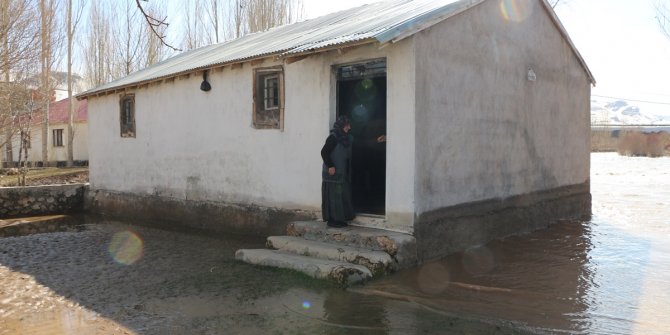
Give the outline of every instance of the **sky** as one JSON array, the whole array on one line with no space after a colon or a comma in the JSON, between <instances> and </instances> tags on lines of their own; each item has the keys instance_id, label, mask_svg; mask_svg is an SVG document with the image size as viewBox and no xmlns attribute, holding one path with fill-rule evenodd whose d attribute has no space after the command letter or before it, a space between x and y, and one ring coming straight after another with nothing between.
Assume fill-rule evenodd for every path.
<instances>
[{"instance_id":1,"label":"sky","mask_svg":"<svg viewBox=\"0 0 670 335\"><path fill-rule=\"evenodd\" d=\"M643 111L655 114L670 115L670 39L664 36L659 29L653 4L655 0L563 0L556 8L556 13L596 79L596 85L592 90L593 96L620 98L627 99L640 106ZM306 18L313 18L332 12L349 8L377 1L345 0L332 1L316 0L304 0Z\"/></svg>"}]
</instances>

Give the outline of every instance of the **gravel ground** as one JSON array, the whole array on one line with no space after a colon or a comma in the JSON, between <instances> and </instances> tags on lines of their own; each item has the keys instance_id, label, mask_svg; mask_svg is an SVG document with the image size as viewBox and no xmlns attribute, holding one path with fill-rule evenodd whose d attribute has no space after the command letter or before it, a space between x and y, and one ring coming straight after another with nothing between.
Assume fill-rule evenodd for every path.
<instances>
[{"instance_id":1,"label":"gravel ground","mask_svg":"<svg viewBox=\"0 0 670 335\"><path fill-rule=\"evenodd\" d=\"M216 237L193 233L160 230L114 222L86 224L81 231L63 232L0 239L0 334L416 334L433 333L458 334L507 334L512 332L490 324L432 313L409 303L349 292L324 281L319 281L288 271L256 267L233 261L234 251L240 248L263 248L264 240L260 238Z\"/></svg>"}]
</instances>

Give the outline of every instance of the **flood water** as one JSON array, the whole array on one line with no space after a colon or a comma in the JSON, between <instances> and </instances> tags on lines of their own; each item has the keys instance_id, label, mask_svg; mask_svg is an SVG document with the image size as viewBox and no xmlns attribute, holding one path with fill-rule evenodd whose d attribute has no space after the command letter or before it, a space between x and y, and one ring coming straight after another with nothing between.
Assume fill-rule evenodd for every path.
<instances>
[{"instance_id":1,"label":"flood water","mask_svg":"<svg viewBox=\"0 0 670 335\"><path fill-rule=\"evenodd\" d=\"M592 154L593 218L587 222L562 222L542 231L500 241L346 290L287 271L255 267L233 261L233 252L239 248L263 247L263 239L218 236L161 230L115 222L101 221L86 225L82 230L0 239L0 334L564 334L669 334L670 326L667 316L670 304L670 158L630 158L607 153Z\"/></svg>"},{"instance_id":2,"label":"flood water","mask_svg":"<svg viewBox=\"0 0 670 335\"><path fill-rule=\"evenodd\" d=\"M400 274L361 288L360 292L404 299L432 309L477 319L508 320L521 327L537 333L600 334L670 334L670 320L667 316L670 308L670 158L642 158L622 157L612 153L593 153L591 181L593 201L593 216L589 222L563 222L543 231L499 241Z\"/></svg>"}]
</instances>

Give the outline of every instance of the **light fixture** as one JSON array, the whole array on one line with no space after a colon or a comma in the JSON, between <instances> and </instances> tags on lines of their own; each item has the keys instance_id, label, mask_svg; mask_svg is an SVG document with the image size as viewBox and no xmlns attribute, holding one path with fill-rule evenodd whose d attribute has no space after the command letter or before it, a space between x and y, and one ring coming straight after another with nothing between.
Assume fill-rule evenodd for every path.
<instances>
[{"instance_id":1,"label":"light fixture","mask_svg":"<svg viewBox=\"0 0 670 335\"><path fill-rule=\"evenodd\" d=\"M527 77L528 81L534 82L538 79L537 78L536 74L532 68L529 68L528 71Z\"/></svg>"},{"instance_id":2,"label":"light fixture","mask_svg":"<svg viewBox=\"0 0 670 335\"><path fill-rule=\"evenodd\" d=\"M208 70L204 70L206 71L203 71L203 81L200 86L200 89L205 92L207 92L211 90L211 86L207 79L208 77Z\"/></svg>"}]
</instances>

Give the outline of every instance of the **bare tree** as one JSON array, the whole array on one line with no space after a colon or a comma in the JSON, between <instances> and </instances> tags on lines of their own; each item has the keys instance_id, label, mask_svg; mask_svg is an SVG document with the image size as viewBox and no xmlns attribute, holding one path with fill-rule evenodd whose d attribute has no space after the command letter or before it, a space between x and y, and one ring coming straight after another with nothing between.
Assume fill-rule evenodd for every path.
<instances>
[{"instance_id":1,"label":"bare tree","mask_svg":"<svg viewBox=\"0 0 670 335\"><path fill-rule=\"evenodd\" d=\"M51 102L53 98L52 93L58 84L58 82L52 78L51 73L56 66L60 58L61 49L64 36L59 19L59 12L61 4L59 0L40 0L40 20L41 24L40 29L40 63L41 67L39 88L41 93L40 95L39 104L43 111L42 116L41 136L42 146L42 162L43 166L48 166L48 129L49 125L48 112Z\"/></svg>"},{"instance_id":2,"label":"bare tree","mask_svg":"<svg viewBox=\"0 0 670 335\"><path fill-rule=\"evenodd\" d=\"M162 42L160 36L164 36L167 25L152 27L143 22L142 15L146 14L155 17L165 17L166 9L164 2L155 2L145 6L141 12L134 8L134 0L126 0L112 3L93 1L90 7L87 30L85 40L82 44L82 53L85 75L89 87L94 87L124 76L163 60L171 54L170 48Z\"/></svg>"},{"instance_id":3,"label":"bare tree","mask_svg":"<svg viewBox=\"0 0 670 335\"><path fill-rule=\"evenodd\" d=\"M24 80L29 73L34 73L38 57L39 26L34 19L37 15L37 9L34 3L28 0L2 0L0 4L0 71L2 71L2 84L0 88L0 134L4 135L0 144L5 146L6 159L9 166L14 166L14 154L12 144L12 139L17 130L16 123L24 109L20 96L21 85L15 84Z\"/></svg>"},{"instance_id":4,"label":"bare tree","mask_svg":"<svg viewBox=\"0 0 670 335\"><path fill-rule=\"evenodd\" d=\"M117 27L114 34L116 47L116 65L114 71L114 77L116 78L128 75L138 69L138 64L142 54L142 49L146 44L143 27L137 24L141 14L134 10L130 0L126 0L122 6L118 20L121 24Z\"/></svg>"},{"instance_id":5,"label":"bare tree","mask_svg":"<svg viewBox=\"0 0 670 335\"><path fill-rule=\"evenodd\" d=\"M195 49L205 45L206 44L205 37L206 29L204 26L203 15L204 8L202 0L188 0L183 2L185 19L184 26L185 31L184 34L184 43L183 48L187 50Z\"/></svg>"},{"instance_id":6,"label":"bare tree","mask_svg":"<svg viewBox=\"0 0 670 335\"><path fill-rule=\"evenodd\" d=\"M219 0L210 0L209 5L207 12L210 24L212 29L208 29L208 40L209 44L218 43L222 41L225 34L223 30L224 26L222 19L223 19L223 7Z\"/></svg>"},{"instance_id":7,"label":"bare tree","mask_svg":"<svg viewBox=\"0 0 670 335\"><path fill-rule=\"evenodd\" d=\"M236 0L232 3L234 7L228 9L231 14L230 23L231 26L230 31L234 32L233 37L238 38L247 34L266 30L276 26L292 23L302 18L304 14L304 9L302 0Z\"/></svg>"},{"instance_id":8,"label":"bare tree","mask_svg":"<svg viewBox=\"0 0 670 335\"><path fill-rule=\"evenodd\" d=\"M233 23L235 33L234 38L238 38L246 34L245 27L246 26L245 21L245 9L246 5L249 0L235 0L233 11L233 16L232 21L233 19L232 25Z\"/></svg>"},{"instance_id":9,"label":"bare tree","mask_svg":"<svg viewBox=\"0 0 670 335\"><path fill-rule=\"evenodd\" d=\"M169 56L175 49L172 48L164 43L161 39L158 34L165 36L166 35L165 31L168 27L166 24L158 27L154 27L146 26L143 34L146 36L147 43L144 53L145 57L139 64L141 68L147 67L163 60ZM152 17L164 17L167 10L164 2L147 7L146 10ZM154 30L159 33L155 35Z\"/></svg>"},{"instance_id":10,"label":"bare tree","mask_svg":"<svg viewBox=\"0 0 670 335\"><path fill-rule=\"evenodd\" d=\"M72 68L73 62L72 58L73 54L73 46L76 29L81 18L86 1L82 0L78 1L76 10L73 5L73 0L68 0L67 13L67 76L69 121L68 124L67 166L69 167L73 166L74 154L74 106L72 96Z\"/></svg>"},{"instance_id":11,"label":"bare tree","mask_svg":"<svg viewBox=\"0 0 670 335\"><path fill-rule=\"evenodd\" d=\"M169 44L165 41L166 36L165 31L169 25L167 22L167 16L158 16L150 12L144 10L144 9L140 3L140 0L135 0L136 4L146 21L150 29L155 37L157 37L160 42L167 47L175 51L182 51L174 47ZM160 17L164 17L161 20ZM143 1L149 1L145 0Z\"/></svg>"},{"instance_id":12,"label":"bare tree","mask_svg":"<svg viewBox=\"0 0 670 335\"><path fill-rule=\"evenodd\" d=\"M657 14L656 18L662 33L668 38L670 39L670 4L668 1L658 0L654 4Z\"/></svg>"},{"instance_id":13,"label":"bare tree","mask_svg":"<svg viewBox=\"0 0 670 335\"><path fill-rule=\"evenodd\" d=\"M112 36L112 9L104 3L97 1L92 1L90 7L88 22L88 27L84 44L82 46L83 56L85 68L84 72L88 87L94 87L108 82L114 79L112 68L112 56L115 52Z\"/></svg>"},{"instance_id":14,"label":"bare tree","mask_svg":"<svg viewBox=\"0 0 670 335\"><path fill-rule=\"evenodd\" d=\"M246 3L246 22L250 33L267 30L273 27L291 23L301 18L302 12L302 2L297 0L248 0Z\"/></svg>"},{"instance_id":15,"label":"bare tree","mask_svg":"<svg viewBox=\"0 0 670 335\"><path fill-rule=\"evenodd\" d=\"M568 0L548 0L548 1L552 8L556 8L559 4L568 2L566 1Z\"/></svg>"}]
</instances>

